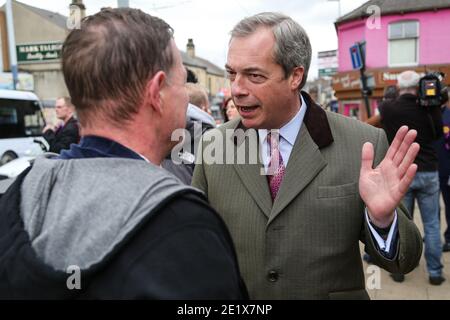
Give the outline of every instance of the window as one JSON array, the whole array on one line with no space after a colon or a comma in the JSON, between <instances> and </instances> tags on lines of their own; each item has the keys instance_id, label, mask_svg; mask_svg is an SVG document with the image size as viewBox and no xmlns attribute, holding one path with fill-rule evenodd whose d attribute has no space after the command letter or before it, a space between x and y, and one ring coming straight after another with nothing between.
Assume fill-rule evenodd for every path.
<instances>
[{"instance_id":1,"label":"window","mask_svg":"<svg viewBox=\"0 0 450 320\"><path fill-rule=\"evenodd\" d=\"M38 101L5 99L0 98L0 139L7 138L19 138L23 137L36 136L40 135L44 125L44 121Z\"/></svg>"},{"instance_id":2,"label":"window","mask_svg":"<svg viewBox=\"0 0 450 320\"><path fill-rule=\"evenodd\" d=\"M0 108L0 125L17 125L18 123L17 111L15 107L3 107L5 108Z\"/></svg>"},{"instance_id":3,"label":"window","mask_svg":"<svg viewBox=\"0 0 450 320\"><path fill-rule=\"evenodd\" d=\"M402 22L391 23L389 26L389 33L388 37L389 41L389 66L399 66L418 65L418 49L419 29L419 25L418 21L404 21Z\"/></svg>"}]
</instances>

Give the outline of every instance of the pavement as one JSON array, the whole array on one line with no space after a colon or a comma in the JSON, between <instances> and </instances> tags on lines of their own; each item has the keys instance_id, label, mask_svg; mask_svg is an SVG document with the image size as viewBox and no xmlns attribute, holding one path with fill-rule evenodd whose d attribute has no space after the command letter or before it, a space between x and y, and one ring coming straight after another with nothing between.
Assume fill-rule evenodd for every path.
<instances>
[{"instance_id":1,"label":"pavement","mask_svg":"<svg viewBox=\"0 0 450 320\"><path fill-rule=\"evenodd\" d=\"M370 297L374 300L450 300L450 252L443 252L442 259L444 266L443 275L446 280L439 286L430 285L428 281L428 275L426 271L426 263L423 254L418 267L410 273L405 276L404 282L400 283L394 282L387 271L381 269L377 269L363 261L366 278L366 286ZM414 220L423 236L423 228L417 204L415 204L416 209L414 213ZM444 207L441 198L441 236L445 230L446 226L445 218ZM380 281L377 280L378 270L381 277ZM363 253L362 245L361 252Z\"/></svg>"}]
</instances>

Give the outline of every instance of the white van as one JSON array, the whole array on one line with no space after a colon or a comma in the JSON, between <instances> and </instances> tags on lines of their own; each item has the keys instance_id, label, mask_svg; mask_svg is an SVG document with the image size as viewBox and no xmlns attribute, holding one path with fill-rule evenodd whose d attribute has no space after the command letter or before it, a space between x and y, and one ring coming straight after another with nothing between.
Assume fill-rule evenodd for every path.
<instances>
[{"instance_id":1,"label":"white van","mask_svg":"<svg viewBox=\"0 0 450 320\"><path fill-rule=\"evenodd\" d=\"M41 103L36 95L30 92L9 90L0 90L0 166L15 159L23 156L34 157L43 153L44 147L48 145L45 140L41 136L43 127L45 126L45 121L43 116Z\"/></svg>"}]
</instances>

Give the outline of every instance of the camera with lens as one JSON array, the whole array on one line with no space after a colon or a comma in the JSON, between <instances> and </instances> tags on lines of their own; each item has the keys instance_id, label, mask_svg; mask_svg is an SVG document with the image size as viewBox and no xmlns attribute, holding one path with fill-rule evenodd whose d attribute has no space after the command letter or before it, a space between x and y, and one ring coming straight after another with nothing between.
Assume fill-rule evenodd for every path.
<instances>
[{"instance_id":1,"label":"camera with lens","mask_svg":"<svg viewBox=\"0 0 450 320\"><path fill-rule=\"evenodd\" d=\"M441 72L432 72L427 74L419 80L419 87L418 92L419 104L424 107L440 107L448 101L448 89L443 81L445 74Z\"/></svg>"}]
</instances>

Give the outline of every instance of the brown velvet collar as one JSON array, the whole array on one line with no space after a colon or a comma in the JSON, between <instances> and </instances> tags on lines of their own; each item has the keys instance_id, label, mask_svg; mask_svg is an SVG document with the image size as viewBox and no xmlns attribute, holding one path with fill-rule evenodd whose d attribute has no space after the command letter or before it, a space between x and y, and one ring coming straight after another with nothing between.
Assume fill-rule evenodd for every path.
<instances>
[{"instance_id":1,"label":"brown velvet collar","mask_svg":"<svg viewBox=\"0 0 450 320\"><path fill-rule=\"evenodd\" d=\"M301 93L305 102L308 106L303 122L306 126L311 137L316 144L320 149L325 147L329 145L334 141L330 126L327 118L326 113L304 90ZM236 129L241 129L245 130L247 129L240 121ZM239 144L239 141L233 140L238 144Z\"/></svg>"},{"instance_id":2,"label":"brown velvet collar","mask_svg":"<svg viewBox=\"0 0 450 320\"><path fill-rule=\"evenodd\" d=\"M310 97L308 93L302 91L301 93L305 102L308 106L304 119L304 123L306 126L310 135L319 148L319 149L325 147L329 145L334 141L330 126L327 117L326 112Z\"/></svg>"}]
</instances>

